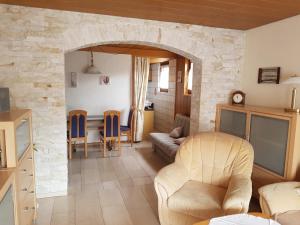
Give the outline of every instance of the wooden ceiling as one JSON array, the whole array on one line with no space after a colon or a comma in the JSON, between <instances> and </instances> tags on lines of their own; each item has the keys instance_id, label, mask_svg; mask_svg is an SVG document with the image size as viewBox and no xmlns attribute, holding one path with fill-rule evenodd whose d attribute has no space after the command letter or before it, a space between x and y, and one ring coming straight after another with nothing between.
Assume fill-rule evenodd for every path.
<instances>
[{"instance_id":1,"label":"wooden ceiling","mask_svg":"<svg viewBox=\"0 0 300 225\"><path fill-rule=\"evenodd\" d=\"M0 0L0 3L28 6L34 7L55 9L73 11L93 13L118 16L138 18L192 24L196 24L217 27L246 30L296 15L300 13L300 0L71 0Z\"/></svg>"},{"instance_id":2,"label":"wooden ceiling","mask_svg":"<svg viewBox=\"0 0 300 225\"><path fill-rule=\"evenodd\" d=\"M102 45L79 49L79 51L85 51L102 52L114 54L126 54L136 56L140 56L154 58L163 58L165 59L176 58L177 55L175 53L167 51L162 49L149 46L140 45L128 44L109 44L107 45Z\"/></svg>"}]
</instances>

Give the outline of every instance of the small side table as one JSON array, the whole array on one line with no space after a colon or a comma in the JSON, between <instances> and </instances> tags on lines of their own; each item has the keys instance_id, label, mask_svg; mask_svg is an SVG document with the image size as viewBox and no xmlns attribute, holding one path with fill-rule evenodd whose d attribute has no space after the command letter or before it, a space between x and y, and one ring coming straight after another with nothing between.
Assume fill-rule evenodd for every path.
<instances>
[{"instance_id":1,"label":"small side table","mask_svg":"<svg viewBox=\"0 0 300 225\"><path fill-rule=\"evenodd\" d=\"M271 217L265 214L258 212L251 212L253 213L248 213L248 214L259 217L267 219L271 219ZM210 221L211 220L204 220L206 221L202 221L194 224L195 225L208 225Z\"/></svg>"}]
</instances>

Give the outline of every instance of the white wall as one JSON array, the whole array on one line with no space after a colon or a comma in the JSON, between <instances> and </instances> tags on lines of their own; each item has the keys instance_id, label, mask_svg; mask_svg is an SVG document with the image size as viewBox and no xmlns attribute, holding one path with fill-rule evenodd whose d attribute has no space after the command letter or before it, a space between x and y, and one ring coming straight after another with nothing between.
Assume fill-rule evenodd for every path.
<instances>
[{"instance_id":1,"label":"white wall","mask_svg":"<svg viewBox=\"0 0 300 225\"><path fill-rule=\"evenodd\" d=\"M245 57L242 81L242 88L246 93L246 100L247 104L277 107L285 107L290 105L291 86L280 84L258 84L257 81L259 67L265 67L280 66L282 75L281 80L282 82L287 76L295 74L300 75L300 16L296 16L291 18L276 22L257 28L246 31L246 44ZM298 100L297 104L300 108L300 86L298 85L299 90L298 95Z\"/></svg>"},{"instance_id":2,"label":"white wall","mask_svg":"<svg viewBox=\"0 0 300 225\"><path fill-rule=\"evenodd\" d=\"M88 64L90 64L90 52L85 52L76 51L66 54L65 59L66 81L66 99L67 111L74 109L84 109L91 115L96 115L103 114L104 111L113 109L121 111L121 123L126 124L131 101L130 96L131 89L130 84L132 63L131 65L131 55L121 55L101 53L94 53L94 63L103 74L110 76L111 84L109 85L100 85L99 79L99 75L88 75L83 73ZM70 72L78 72L78 84L77 88L70 88Z\"/></svg>"},{"instance_id":3,"label":"white wall","mask_svg":"<svg viewBox=\"0 0 300 225\"><path fill-rule=\"evenodd\" d=\"M120 55L101 53L94 53L94 63L101 72L106 75L110 75L111 85L100 85L100 75L90 75L83 73L90 62L90 52L85 52L75 51L65 55L66 93L66 102L67 114L70 110L77 109L83 109L87 111L89 115L103 115L103 112L107 110L116 110L121 111L121 124L126 125L131 101L131 72L132 64L130 55ZM88 143L91 143L99 141L99 131L96 129L89 129L88 136ZM71 72L77 72L78 80L77 88L71 88Z\"/></svg>"}]
</instances>

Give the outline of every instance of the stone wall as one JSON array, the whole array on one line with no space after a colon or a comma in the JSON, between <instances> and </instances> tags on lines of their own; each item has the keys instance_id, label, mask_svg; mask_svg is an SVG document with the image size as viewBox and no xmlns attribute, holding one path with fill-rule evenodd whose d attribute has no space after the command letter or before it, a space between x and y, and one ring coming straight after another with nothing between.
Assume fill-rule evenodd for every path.
<instances>
[{"instance_id":1,"label":"stone wall","mask_svg":"<svg viewBox=\"0 0 300 225\"><path fill-rule=\"evenodd\" d=\"M206 130L212 129L213 125L209 122L215 118L215 103L226 102L231 91L238 88L240 83L240 73L244 50L244 32L240 31L192 25L125 18L91 14L24 7L0 4L0 85L10 87L12 107L23 107L33 109L34 141L39 149L36 156L37 193L38 197L66 194L68 178L67 173L66 128L64 78L64 53L83 47L109 43L128 43L149 45L166 49L182 55L196 62L194 76L191 115L191 131Z\"/></svg>"},{"instance_id":2,"label":"stone wall","mask_svg":"<svg viewBox=\"0 0 300 225\"><path fill-rule=\"evenodd\" d=\"M175 94L176 66L176 59L169 60L169 87L168 92L159 92L159 86L158 81L159 77L160 63L152 64L150 68L150 72L152 75L152 81L148 83L147 97L150 101L154 103L154 126L155 130L163 132L170 132L172 128L174 119Z\"/></svg>"}]
</instances>

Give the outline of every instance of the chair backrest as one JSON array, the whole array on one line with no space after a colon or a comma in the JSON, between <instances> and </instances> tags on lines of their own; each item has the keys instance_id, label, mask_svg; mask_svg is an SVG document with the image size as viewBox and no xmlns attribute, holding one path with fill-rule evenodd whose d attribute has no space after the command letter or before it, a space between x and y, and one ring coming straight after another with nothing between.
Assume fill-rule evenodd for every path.
<instances>
[{"instance_id":1,"label":"chair backrest","mask_svg":"<svg viewBox=\"0 0 300 225\"><path fill-rule=\"evenodd\" d=\"M69 112L69 134L71 138L79 138L84 137L86 136L87 124L87 112L83 110L73 110Z\"/></svg>"},{"instance_id":2,"label":"chair backrest","mask_svg":"<svg viewBox=\"0 0 300 225\"><path fill-rule=\"evenodd\" d=\"M252 172L254 154L251 144L247 141L238 137L223 133L217 132L206 132L188 137L180 147L176 155L175 163L178 163L184 166L188 171L189 179L226 188L231 176L240 175L249 178Z\"/></svg>"},{"instance_id":3,"label":"chair backrest","mask_svg":"<svg viewBox=\"0 0 300 225\"><path fill-rule=\"evenodd\" d=\"M133 125L133 117L135 109L134 108L130 108L130 109L128 117L127 125L130 129Z\"/></svg>"},{"instance_id":4,"label":"chair backrest","mask_svg":"<svg viewBox=\"0 0 300 225\"><path fill-rule=\"evenodd\" d=\"M120 113L121 112L112 110L110 111L105 111L104 114L104 136L107 137L120 137Z\"/></svg>"},{"instance_id":5,"label":"chair backrest","mask_svg":"<svg viewBox=\"0 0 300 225\"><path fill-rule=\"evenodd\" d=\"M189 136L190 124L190 118L186 116L180 114L176 114L175 119L173 125L173 129L180 126L183 127L182 135L185 137Z\"/></svg>"}]
</instances>

